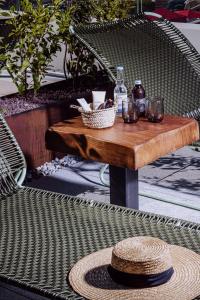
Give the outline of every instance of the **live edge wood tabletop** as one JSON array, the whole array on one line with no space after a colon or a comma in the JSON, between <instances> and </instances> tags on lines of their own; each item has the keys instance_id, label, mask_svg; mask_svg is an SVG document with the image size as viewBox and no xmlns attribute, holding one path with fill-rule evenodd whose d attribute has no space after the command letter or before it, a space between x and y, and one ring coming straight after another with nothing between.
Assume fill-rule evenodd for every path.
<instances>
[{"instance_id":1,"label":"live edge wood tabletop","mask_svg":"<svg viewBox=\"0 0 200 300\"><path fill-rule=\"evenodd\" d=\"M84 127L80 116L57 124L49 128L46 134L46 144L48 149L58 152L77 155L87 159L103 162L109 164L110 188L110 203L131 208L139 209L138 182L138 169L152 162L160 157L176 150L199 139L199 128L198 124L195 120L176 116L165 116L164 120L160 123L151 123L144 119L135 124L125 124L122 118L117 117L113 127L105 129L91 129Z\"/></svg>"},{"instance_id":2,"label":"live edge wood tabletop","mask_svg":"<svg viewBox=\"0 0 200 300\"><path fill-rule=\"evenodd\" d=\"M122 118L117 117L113 127L105 129L92 129L84 127L80 116L63 122L58 123L48 129L46 136L46 144L48 149L58 152L78 155L84 158L106 163L115 166L136 170L154 161L160 157L174 151L199 139L199 127L196 120L177 116L166 116L161 123L149 123L146 119L142 119L138 122L134 124L125 124Z\"/></svg>"}]
</instances>

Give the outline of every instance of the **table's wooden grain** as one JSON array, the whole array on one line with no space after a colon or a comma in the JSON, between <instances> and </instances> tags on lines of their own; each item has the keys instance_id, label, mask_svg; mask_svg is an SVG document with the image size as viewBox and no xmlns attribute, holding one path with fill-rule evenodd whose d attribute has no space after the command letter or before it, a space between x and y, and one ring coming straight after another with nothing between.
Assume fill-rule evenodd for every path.
<instances>
[{"instance_id":1,"label":"table's wooden grain","mask_svg":"<svg viewBox=\"0 0 200 300\"><path fill-rule=\"evenodd\" d=\"M102 129L90 129L83 126L81 117L75 118L56 124L48 129L46 136L46 144L48 149L59 152L75 154L87 159L103 162L112 165L136 170L152 162L160 157L176 150L199 139L199 127L197 121L187 118L175 116L165 116L165 119L160 123L151 123L146 120L141 120L135 124L125 124L121 118L117 118L115 124L112 128Z\"/></svg>"},{"instance_id":2,"label":"table's wooden grain","mask_svg":"<svg viewBox=\"0 0 200 300\"><path fill-rule=\"evenodd\" d=\"M165 119L160 124L151 123L146 120L141 120L136 124L124 124L122 118L117 118L115 124L112 128L102 129L90 129L83 126L81 118L79 117L62 122L50 127L46 134L46 144L49 149L57 152L68 153L78 155L85 158L110 164L110 202L114 204L139 209L138 186L138 173L137 169L151 162L168 153L176 150L199 139L199 128L198 124L195 120L181 117L171 116L165 116Z\"/></svg>"}]
</instances>

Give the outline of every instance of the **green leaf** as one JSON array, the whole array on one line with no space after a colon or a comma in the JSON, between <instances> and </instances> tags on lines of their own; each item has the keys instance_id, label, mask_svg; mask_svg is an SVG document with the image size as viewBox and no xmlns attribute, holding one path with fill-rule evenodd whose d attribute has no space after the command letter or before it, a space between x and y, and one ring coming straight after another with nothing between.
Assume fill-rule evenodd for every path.
<instances>
[{"instance_id":1,"label":"green leaf","mask_svg":"<svg viewBox=\"0 0 200 300\"><path fill-rule=\"evenodd\" d=\"M21 68L21 72L25 71L30 65L30 63L28 59L25 59L22 64Z\"/></svg>"}]
</instances>

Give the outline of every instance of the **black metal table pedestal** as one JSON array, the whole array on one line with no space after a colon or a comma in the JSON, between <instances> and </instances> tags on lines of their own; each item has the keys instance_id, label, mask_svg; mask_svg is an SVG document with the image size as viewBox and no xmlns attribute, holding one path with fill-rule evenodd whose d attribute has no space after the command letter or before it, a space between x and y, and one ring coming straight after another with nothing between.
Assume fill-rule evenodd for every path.
<instances>
[{"instance_id":1,"label":"black metal table pedestal","mask_svg":"<svg viewBox=\"0 0 200 300\"><path fill-rule=\"evenodd\" d=\"M113 204L122 206L135 209L139 209L138 187L138 170L132 170L125 168L118 167L110 165L109 167L110 175L110 198L111 204Z\"/></svg>"}]
</instances>

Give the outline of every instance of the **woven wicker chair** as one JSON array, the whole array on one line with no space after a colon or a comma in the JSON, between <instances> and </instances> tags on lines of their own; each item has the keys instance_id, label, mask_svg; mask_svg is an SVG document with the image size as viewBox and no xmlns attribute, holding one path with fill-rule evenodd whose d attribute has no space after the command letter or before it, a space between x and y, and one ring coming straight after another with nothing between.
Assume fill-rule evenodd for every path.
<instances>
[{"instance_id":1,"label":"woven wicker chair","mask_svg":"<svg viewBox=\"0 0 200 300\"><path fill-rule=\"evenodd\" d=\"M100 63L107 71L113 81L116 81L116 65L123 65L125 69L125 75L127 86L132 89L134 83L134 79L142 79L147 95L162 95L165 99L165 109L167 113L190 116L200 120L200 56L196 50L174 25L161 17L153 21L147 16L142 13L124 20L100 24L96 23L89 25L80 25L75 27L71 27L71 33L75 35L95 56Z\"/></svg>"},{"instance_id":2,"label":"woven wicker chair","mask_svg":"<svg viewBox=\"0 0 200 300\"><path fill-rule=\"evenodd\" d=\"M14 185L18 185L21 186L25 178L26 172L26 163L23 155L20 148L17 143L14 136L13 136L4 119L0 116L0 173L6 174L9 169L9 171L7 175L9 175L4 178L6 180L1 179L1 194L7 194L9 189L15 189ZM4 160L5 159L2 158L6 158L7 162L6 166Z\"/></svg>"},{"instance_id":3,"label":"woven wicker chair","mask_svg":"<svg viewBox=\"0 0 200 300\"><path fill-rule=\"evenodd\" d=\"M169 243L183 246L200 253L200 224L193 223L171 218L96 202L31 188L19 186L16 181L16 174L24 173L25 163L23 155L16 141L2 116L0 115L0 242L0 300L49 299L83 299L72 291L66 279L68 273L73 264L82 257L94 251L114 245L119 240L132 236L147 235L161 238Z\"/></svg>"}]
</instances>

